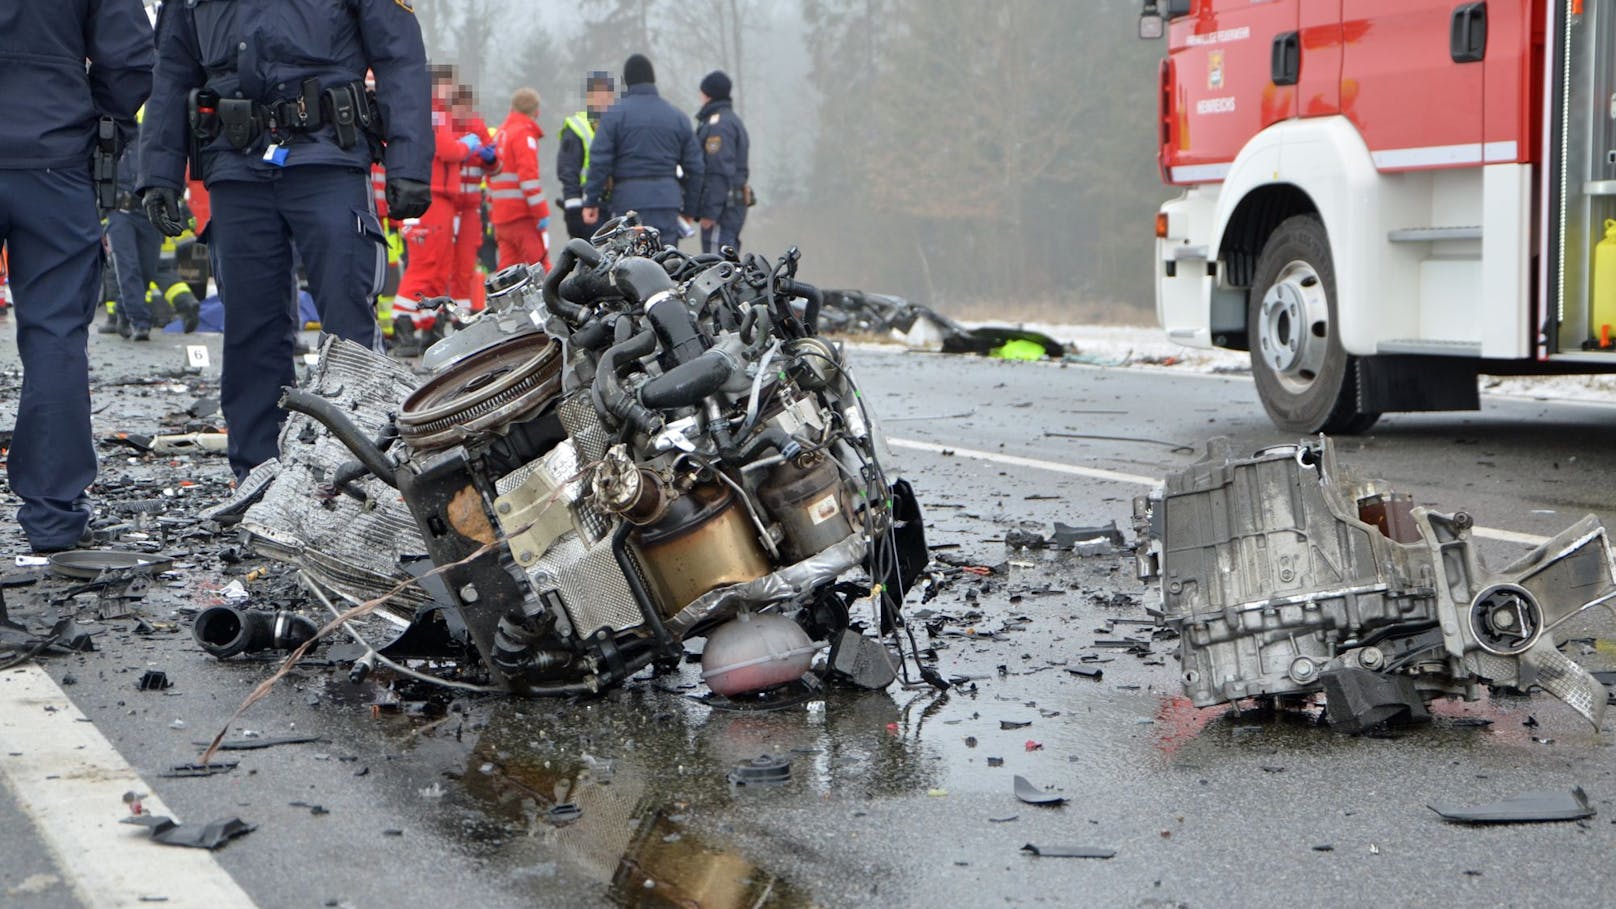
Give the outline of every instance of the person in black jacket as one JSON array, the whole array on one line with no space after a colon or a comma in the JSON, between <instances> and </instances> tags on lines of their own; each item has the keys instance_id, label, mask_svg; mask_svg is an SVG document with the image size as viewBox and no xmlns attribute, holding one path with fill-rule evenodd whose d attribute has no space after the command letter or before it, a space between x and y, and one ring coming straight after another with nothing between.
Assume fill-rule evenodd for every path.
<instances>
[{"instance_id":1,"label":"person in black jacket","mask_svg":"<svg viewBox=\"0 0 1616 909\"><path fill-rule=\"evenodd\" d=\"M721 71L712 71L701 81L700 90L703 105L697 115L696 138L704 153L704 175L698 211L700 219L702 252L708 253L725 246L733 247L737 252L741 249L740 233L746 217L746 209L753 202L749 184L749 136L743 123L733 109L731 79Z\"/></svg>"},{"instance_id":2,"label":"person in black jacket","mask_svg":"<svg viewBox=\"0 0 1616 909\"><path fill-rule=\"evenodd\" d=\"M102 287L101 228L92 161L101 118L109 118L124 137L134 135L136 113L149 94L154 53L151 25L140 0L58 0L0 4L0 240L7 248L23 382L7 468L10 490L22 500L17 519L35 552L55 552L87 542L91 509L86 491L97 478L97 460L92 436L87 341Z\"/></svg>"},{"instance_id":3,"label":"person in black jacket","mask_svg":"<svg viewBox=\"0 0 1616 909\"><path fill-rule=\"evenodd\" d=\"M603 115L590 148L590 167L584 190L583 221L588 226L599 224L602 200L610 184L612 210L620 215L635 210L643 224L659 231L664 245L676 248L686 226L692 233L703 171L703 160L691 127L684 115L658 95L652 62L637 53L626 60L623 75L627 88L624 96Z\"/></svg>"}]
</instances>

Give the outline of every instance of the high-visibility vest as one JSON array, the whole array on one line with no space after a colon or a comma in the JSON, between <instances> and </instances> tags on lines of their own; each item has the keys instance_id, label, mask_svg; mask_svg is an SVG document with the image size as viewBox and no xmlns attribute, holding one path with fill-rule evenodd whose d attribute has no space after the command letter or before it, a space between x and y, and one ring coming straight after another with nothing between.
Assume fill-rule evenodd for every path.
<instances>
[{"instance_id":1,"label":"high-visibility vest","mask_svg":"<svg viewBox=\"0 0 1616 909\"><path fill-rule=\"evenodd\" d=\"M590 147L595 131L586 112L581 111L570 116L564 121L563 128L570 128L582 141L584 150L582 165L579 178L580 185L587 183L590 157Z\"/></svg>"}]
</instances>

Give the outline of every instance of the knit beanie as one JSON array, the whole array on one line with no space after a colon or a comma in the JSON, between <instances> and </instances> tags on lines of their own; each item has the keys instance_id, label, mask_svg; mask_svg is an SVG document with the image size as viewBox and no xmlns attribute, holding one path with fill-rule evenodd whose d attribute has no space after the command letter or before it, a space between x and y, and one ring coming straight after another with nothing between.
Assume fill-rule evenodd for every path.
<instances>
[{"instance_id":1,"label":"knit beanie","mask_svg":"<svg viewBox=\"0 0 1616 909\"><path fill-rule=\"evenodd\" d=\"M651 61L642 54L634 54L627 59L623 68L624 82L629 86L640 84L654 84L656 79Z\"/></svg>"}]
</instances>

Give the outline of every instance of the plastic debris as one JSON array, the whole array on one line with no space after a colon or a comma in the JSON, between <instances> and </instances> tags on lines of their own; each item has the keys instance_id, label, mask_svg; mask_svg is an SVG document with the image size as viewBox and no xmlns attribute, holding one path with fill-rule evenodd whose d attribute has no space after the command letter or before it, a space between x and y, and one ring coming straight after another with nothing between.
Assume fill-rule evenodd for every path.
<instances>
[{"instance_id":1,"label":"plastic debris","mask_svg":"<svg viewBox=\"0 0 1616 909\"><path fill-rule=\"evenodd\" d=\"M1082 858L1109 859L1117 855L1116 850L1097 847L1077 846L1043 846L1029 843L1021 847L1021 851L1030 855L1038 857L1057 858Z\"/></svg>"},{"instance_id":2,"label":"plastic debris","mask_svg":"<svg viewBox=\"0 0 1616 909\"><path fill-rule=\"evenodd\" d=\"M1019 774L1014 776L1013 784L1015 796L1021 801L1029 805L1046 806L1052 807L1064 804L1068 798L1044 790L1036 786Z\"/></svg>"},{"instance_id":3,"label":"plastic debris","mask_svg":"<svg viewBox=\"0 0 1616 909\"><path fill-rule=\"evenodd\" d=\"M545 817L546 821L555 826L561 826L577 820L583 816L583 808L575 803L562 803L554 806L547 811Z\"/></svg>"},{"instance_id":4,"label":"plastic debris","mask_svg":"<svg viewBox=\"0 0 1616 909\"><path fill-rule=\"evenodd\" d=\"M238 762L232 761L217 761L206 764L198 763L190 763L176 764L158 775L164 778L189 778L214 776L232 771L238 766Z\"/></svg>"},{"instance_id":5,"label":"plastic debris","mask_svg":"<svg viewBox=\"0 0 1616 909\"><path fill-rule=\"evenodd\" d=\"M165 672L157 670L147 670L137 682L137 689L143 691L164 690L173 687L172 681L167 677Z\"/></svg>"},{"instance_id":6,"label":"plastic debris","mask_svg":"<svg viewBox=\"0 0 1616 909\"><path fill-rule=\"evenodd\" d=\"M233 839L251 832L257 827L234 817L218 820L205 824L180 824L166 816L141 814L124 818L119 822L147 828L153 840L166 845L191 848L217 849Z\"/></svg>"},{"instance_id":7,"label":"plastic debris","mask_svg":"<svg viewBox=\"0 0 1616 909\"><path fill-rule=\"evenodd\" d=\"M1473 824L1528 823L1580 820L1593 817L1596 813L1583 789L1579 785L1568 792L1528 792L1500 801L1468 807L1448 807L1428 806L1445 820L1455 823Z\"/></svg>"}]
</instances>

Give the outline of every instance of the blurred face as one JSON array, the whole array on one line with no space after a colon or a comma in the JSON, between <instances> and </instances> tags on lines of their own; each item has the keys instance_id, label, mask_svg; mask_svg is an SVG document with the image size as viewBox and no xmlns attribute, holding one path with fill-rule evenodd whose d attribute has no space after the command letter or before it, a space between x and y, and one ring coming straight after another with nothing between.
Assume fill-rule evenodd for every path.
<instances>
[{"instance_id":1,"label":"blurred face","mask_svg":"<svg viewBox=\"0 0 1616 909\"><path fill-rule=\"evenodd\" d=\"M609 108L614 100L612 90L603 86L591 87L585 95L586 107L591 112L602 112Z\"/></svg>"},{"instance_id":2,"label":"blurred face","mask_svg":"<svg viewBox=\"0 0 1616 909\"><path fill-rule=\"evenodd\" d=\"M448 106L455 90L455 83L451 80L434 81L432 88L432 94L433 98L438 104Z\"/></svg>"}]
</instances>

